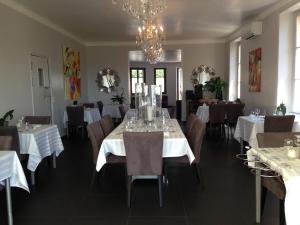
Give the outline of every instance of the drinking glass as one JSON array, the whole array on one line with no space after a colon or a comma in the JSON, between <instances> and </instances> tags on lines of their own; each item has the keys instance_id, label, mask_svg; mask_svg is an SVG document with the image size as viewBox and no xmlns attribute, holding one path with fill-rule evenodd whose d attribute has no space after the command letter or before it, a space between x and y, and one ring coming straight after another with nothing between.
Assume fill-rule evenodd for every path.
<instances>
[{"instance_id":1,"label":"drinking glass","mask_svg":"<svg viewBox=\"0 0 300 225\"><path fill-rule=\"evenodd\" d=\"M284 139L284 146L286 150L291 150L294 144L293 140L288 138Z\"/></svg>"}]
</instances>

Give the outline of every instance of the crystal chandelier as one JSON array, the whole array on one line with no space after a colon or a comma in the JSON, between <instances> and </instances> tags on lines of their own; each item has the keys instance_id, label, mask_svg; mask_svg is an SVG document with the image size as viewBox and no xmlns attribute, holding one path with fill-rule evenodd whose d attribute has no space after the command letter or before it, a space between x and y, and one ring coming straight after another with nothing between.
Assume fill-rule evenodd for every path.
<instances>
[{"instance_id":1,"label":"crystal chandelier","mask_svg":"<svg viewBox=\"0 0 300 225\"><path fill-rule=\"evenodd\" d=\"M141 21L151 19L153 19L166 8L166 0L123 0L123 10L127 12L129 14Z\"/></svg>"},{"instance_id":2,"label":"crystal chandelier","mask_svg":"<svg viewBox=\"0 0 300 225\"><path fill-rule=\"evenodd\" d=\"M142 49L145 55L146 60L152 64L154 64L158 62L161 57L163 52L162 47L164 39L163 31L163 27L155 25L151 20L148 20L143 23L143 25L138 28L138 34L136 37L136 42Z\"/></svg>"}]
</instances>

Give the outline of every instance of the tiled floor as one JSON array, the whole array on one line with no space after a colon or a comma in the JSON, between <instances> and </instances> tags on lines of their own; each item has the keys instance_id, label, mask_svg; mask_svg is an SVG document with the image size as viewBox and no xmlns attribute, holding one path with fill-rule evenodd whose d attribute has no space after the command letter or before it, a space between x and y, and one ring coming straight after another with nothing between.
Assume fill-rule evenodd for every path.
<instances>
[{"instance_id":1,"label":"tiled floor","mask_svg":"<svg viewBox=\"0 0 300 225\"><path fill-rule=\"evenodd\" d=\"M189 167L168 167L169 185L165 187L163 208L159 208L157 186L154 181L137 181L134 190L134 201L131 209L127 209L124 170L122 166L109 167L106 172L106 177L100 176L97 182L91 187L91 177L93 168L90 145L87 140L76 139L64 140L65 150L58 160L57 169L49 169L46 161L41 164L38 171L36 188L29 194L22 190L13 189L12 194L15 225L48 225L52 224L59 225L180 225L254 225L254 178L249 171L241 162L234 157L239 150L239 144L233 140L228 142L211 138L205 140L201 157L205 189L203 191L196 181L194 171ZM265 225L277 225L277 202L272 196L268 195L263 221ZM6 224L5 194L3 190L0 194L0 224Z\"/></svg>"}]
</instances>

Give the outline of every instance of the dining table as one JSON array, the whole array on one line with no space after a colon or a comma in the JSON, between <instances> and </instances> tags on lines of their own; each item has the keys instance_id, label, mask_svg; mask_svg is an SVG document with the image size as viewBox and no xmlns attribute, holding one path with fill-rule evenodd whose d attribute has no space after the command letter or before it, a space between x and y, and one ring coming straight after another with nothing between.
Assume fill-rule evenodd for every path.
<instances>
[{"instance_id":1,"label":"dining table","mask_svg":"<svg viewBox=\"0 0 300 225\"><path fill-rule=\"evenodd\" d=\"M85 106L84 111L84 122L90 124L94 122L99 121L101 118L101 116L98 108L86 108ZM68 117L67 111L64 111L63 119L64 127L65 128L67 127ZM74 107L76 107L75 105Z\"/></svg>"},{"instance_id":2,"label":"dining table","mask_svg":"<svg viewBox=\"0 0 300 225\"><path fill-rule=\"evenodd\" d=\"M29 188L27 182L23 169L16 152L10 150L6 151L1 149L0 154L0 189L1 191L1 186L5 186L7 202L7 206L8 222L9 225L13 225L12 203L11 198L11 187L17 187L25 190L29 193Z\"/></svg>"},{"instance_id":3,"label":"dining table","mask_svg":"<svg viewBox=\"0 0 300 225\"><path fill-rule=\"evenodd\" d=\"M127 112L123 122L106 137L101 144L96 165L96 170L100 171L102 167L106 164L106 155L113 154L119 156L126 156L123 138L123 132L143 132L162 131L164 132L163 151L162 157L178 157L187 156L191 164L194 161L195 157L183 132L177 120L176 119L172 119L168 116L167 109L163 109L164 115L164 121L160 121L156 127L155 123L150 126L146 125L143 120L129 119L133 117L127 115L134 114L134 110L130 110Z\"/></svg>"},{"instance_id":4,"label":"dining table","mask_svg":"<svg viewBox=\"0 0 300 225\"><path fill-rule=\"evenodd\" d=\"M59 131L56 125L29 125L27 126L18 127L19 136L20 144L20 154L26 154L29 156L28 159L27 168L31 173L31 182L33 186L35 183L35 171L39 164L44 158L52 155L53 161L53 168L56 168L56 158L63 152L64 148Z\"/></svg>"}]
</instances>

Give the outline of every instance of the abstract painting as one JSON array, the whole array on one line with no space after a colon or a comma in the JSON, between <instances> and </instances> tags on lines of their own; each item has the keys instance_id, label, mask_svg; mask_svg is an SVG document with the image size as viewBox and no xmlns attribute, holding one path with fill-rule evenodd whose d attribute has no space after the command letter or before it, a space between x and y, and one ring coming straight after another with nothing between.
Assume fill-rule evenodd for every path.
<instances>
[{"instance_id":1,"label":"abstract painting","mask_svg":"<svg viewBox=\"0 0 300 225\"><path fill-rule=\"evenodd\" d=\"M250 51L249 56L249 92L260 92L261 90L261 52L262 52L261 48L257 48L257 49Z\"/></svg>"},{"instance_id":2,"label":"abstract painting","mask_svg":"<svg viewBox=\"0 0 300 225\"><path fill-rule=\"evenodd\" d=\"M81 92L81 85L79 73L80 71L80 54L78 50L68 47L63 47L63 71L65 79L65 92L66 98L70 100L74 100L80 98Z\"/></svg>"}]
</instances>

